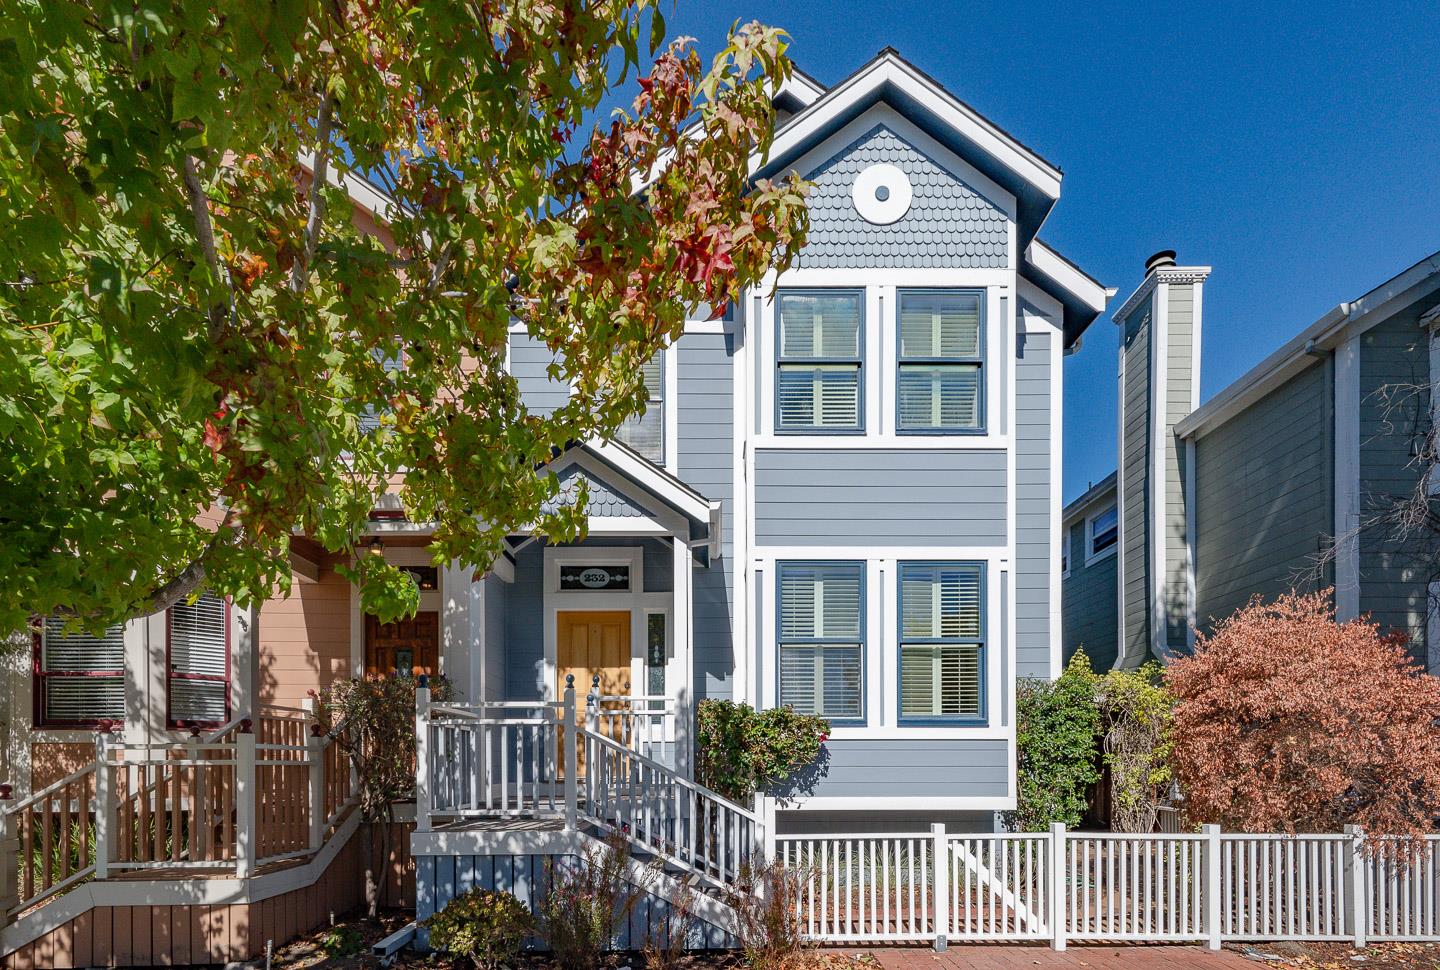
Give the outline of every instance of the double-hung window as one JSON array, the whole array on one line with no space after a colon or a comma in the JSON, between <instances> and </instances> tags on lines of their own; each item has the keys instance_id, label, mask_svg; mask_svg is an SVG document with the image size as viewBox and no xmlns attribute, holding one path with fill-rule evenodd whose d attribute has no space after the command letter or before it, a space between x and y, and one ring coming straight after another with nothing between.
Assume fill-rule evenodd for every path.
<instances>
[{"instance_id":1,"label":"double-hung window","mask_svg":"<svg viewBox=\"0 0 1440 970\"><path fill-rule=\"evenodd\" d=\"M1116 545L1118 538L1118 507L1113 506L1087 520L1088 549L1086 558L1095 558Z\"/></svg>"},{"instance_id":2,"label":"double-hung window","mask_svg":"<svg viewBox=\"0 0 1440 970\"><path fill-rule=\"evenodd\" d=\"M900 660L900 714L902 721L952 721L984 723L984 671L985 667L984 564L970 561L941 563L900 563L899 568Z\"/></svg>"},{"instance_id":3,"label":"double-hung window","mask_svg":"<svg viewBox=\"0 0 1440 970\"><path fill-rule=\"evenodd\" d=\"M863 432L863 291L854 290L781 291L777 311L778 348L776 382L776 428L777 432L844 433Z\"/></svg>"},{"instance_id":4,"label":"double-hung window","mask_svg":"<svg viewBox=\"0 0 1440 970\"><path fill-rule=\"evenodd\" d=\"M167 622L168 632L167 721L172 726L215 726L225 723L229 717L228 661L230 644L229 606L223 598L208 593L200 596L194 603L180 603L168 611Z\"/></svg>"},{"instance_id":5,"label":"double-hung window","mask_svg":"<svg viewBox=\"0 0 1440 970\"><path fill-rule=\"evenodd\" d=\"M94 728L102 719L120 722L125 719L125 670L123 626L111 626L98 636L83 631L69 630L62 619L48 618L38 639L35 668L37 693L37 726Z\"/></svg>"},{"instance_id":6,"label":"double-hung window","mask_svg":"<svg viewBox=\"0 0 1440 970\"><path fill-rule=\"evenodd\" d=\"M785 562L778 564L779 608L779 702L801 713L819 715L836 722L863 722L864 592L864 562L817 563Z\"/></svg>"},{"instance_id":7,"label":"double-hung window","mask_svg":"<svg viewBox=\"0 0 1440 970\"><path fill-rule=\"evenodd\" d=\"M959 433L981 431L984 426L983 334L984 292L976 290L901 290L898 295L898 332L897 427L901 433Z\"/></svg>"},{"instance_id":8,"label":"double-hung window","mask_svg":"<svg viewBox=\"0 0 1440 970\"><path fill-rule=\"evenodd\" d=\"M663 351L659 351L642 366L642 374L648 397L648 402L643 413L625 422L618 431L616 439L655 464L662 464L664 460L664 382Z\"/></svg>"}]
</instances>

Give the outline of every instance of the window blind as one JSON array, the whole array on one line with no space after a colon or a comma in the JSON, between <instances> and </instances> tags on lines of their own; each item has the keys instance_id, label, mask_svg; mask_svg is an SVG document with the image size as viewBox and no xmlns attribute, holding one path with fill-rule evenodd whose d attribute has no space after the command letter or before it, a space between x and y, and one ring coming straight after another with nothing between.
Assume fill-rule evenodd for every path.
<instances>
[{"instance_id":1,"label":"window blind","mask_svg":"<svg viewBox=\"0 0 1440 970\"><path fill-rule=\"evenodd\" d=\"M106 720L122 721L125 716L125 669L123 627L116 624L97 637L81 631L67 631L63 619L50 618L45 621L40 648L38 687L41 693L41 719L44 724L87 726Z\"/></svg>"},{"instance_id":2,"label":"window blind","mask_svg":"<svg viewBox=\"0 0 1440 970\"><path fill-rule=\"evenodd\" d=\"M229 606L223 598L208 593L200 596L194 603L177 605L169 610L169 637L168 718L171 723L204 724L220 724L228 719L228 700Z\"/></svg>"},{"instance_id":3,"label":"window blind","mask_svg":"<svg viewBox=\"0 0 1440 970\"><path fill-rule=\"evenodd\" d=\"M900 430L958 431L979 429L982 425L983 363L982 335L983 293L972 291L901 291L899 295L898 326L898 406L897 425Z\"/></svg>"},{"instance_id":4,"label":"window blind","mask_svg":"<svg viewBox=\"0 0 1440 970\"><path fill-rule=\"evenodd\" d=\"M833 720L859 720L863 715L863 663L864 641L862 615L864 568L862 563L781 563L779 569L780 602L779 701L802 713L822 715Z\"/></svg>"},{"instance_id":5,"label":"window blind","mask_svg":"<svg viewBox=\"0 0 1440 970\"><path fill-rule=\"evenodd\" d=\"M907 718L982 718L982 680L984 643L982 566L978 563L902 563L900 569L900 662L901 716Z\"/></svg>"},{"instance_id":6,"label":"window blind","mask_svg":"<svg viewBox=\"0 0 1440 970\"><path fill-rule=\"evenodd\" d=\"M652 462L659 464L664 462L664 387L663 352L656 354L642 366L642 373L649 400L643 413L625 422L618 431L617 439Z\"/></svg>"},{"instance_id":7,"label":"window blind","mask_svg":"<svg viewBox=\"0 0 1440 970\"><path fill-rule=\"evenodd\" d=\"M861 428L861 296L858 292L800 293L782 293L779 299L779 347L777 381L777 427L781 430L853 430Z\"/></svg>"}]
</instances>

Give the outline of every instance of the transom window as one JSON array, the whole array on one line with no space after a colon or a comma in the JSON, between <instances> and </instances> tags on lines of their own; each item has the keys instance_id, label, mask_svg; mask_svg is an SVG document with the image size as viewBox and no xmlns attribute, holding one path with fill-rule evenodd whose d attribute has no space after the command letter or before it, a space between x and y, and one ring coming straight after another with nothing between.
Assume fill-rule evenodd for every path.
<instances>
[{"instance_id":1,"label":"transom window","mask_svg":"<svg viewBox=\"0 0 1440 970\"><path fill-rule=\"evenodd\" d=\"M123 626L111 626L98 636L78 630L67 630L65 621L50 617L45 622L36 647L37 720L40 726L61 727L96 727L102 719L120 722L125 719L125 671Z\"/></svg>"},{"instance_id":2,"label":"transom window","mask_svg":"<svg viewBox=\"0 0 1440 970\"><path fill-rule=\"evenodd\" d=\"M863 292L831 290L827 291L782 291L778 298L778 329L776 430L782 432L857 432L863 430L862 348L863 344Z\"/></svg>"},{"instance_id":3,"label":"transom window","mask_svg":"<svg viewBox=\"0 0 1440 970\"><path fill-rule=\"evenodd\" d=\"M951 433L977 431L983 429L983 291L961 290L901 290L898 295L898 326L897 429L904 433Z\"/></svg>"},{"instance_id":4,"label":"transom window","mask_svg":"<svg viewBox=\"0 0 1440 970\"><path fill-rule=\"evenodd\" d=\"M643 413L625 422L617 433L617 440L631 448L655 464L664 464L664 377L663 352L658 352L642 366L643 379L648 395L648 402Z\"/></svg>"},{"instance_id":5,"label":"transom window","mask_svg":"<svg viewBox=\"0 0 1440 970\"><path fill-rule=\"evenodd\" d=\"M1088 548L1087 556L1092 558L1115 546L1118 539L1118 513L1116 505L1111 507L1087 520Z\"/></svg>"},{"instance_id":6,"label":"transom window","mask_svg":"<svg viewBox=\"0 0 1440 970\"><path fill-rule=\"evenodd\" d=\"M779 606L779 702L801 713L825 716L833 722L859 722L863 720L863 659L865 642L863 616L864 564L859 562L825 563L787 562L778 564Z\"/></svg>"},{"instance_id":7,"label":"transom window","mask_svg":"<svg viewBox=\"0 0 1440 970\"><path fill-rule=\"evenodd\" d=\"M957 563L900 563L899 568L900 654L900 719L980 722L984 720L983 678L985 637L983 563Z\"/></svg>"},{"instance_id":8,"label":"transom window","mask_svg":"<svg viewBox=\"0 0 1440 970\"><path fill-rule=\"evenodd\" d=\"M223 597L205 593L193 603L180 603L168 611L168 635L167 720L170 725L180 727L217 726L229 720L228 664L230 640L229 606Z\"/></svg>"}]
</instances>

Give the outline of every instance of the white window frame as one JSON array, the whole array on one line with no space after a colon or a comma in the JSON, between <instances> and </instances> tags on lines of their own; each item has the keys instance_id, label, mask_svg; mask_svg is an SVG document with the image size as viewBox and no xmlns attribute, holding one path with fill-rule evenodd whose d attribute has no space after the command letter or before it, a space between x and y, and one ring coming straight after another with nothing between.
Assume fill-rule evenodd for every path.
<instances>
[{"instance_id":1,"label":"white window frame","mask_svg":"<svg viewBox=\"0 0 1440 970\"><path fill-rule=\"evenodd\" d=\"M1073 566L1071 537L1072 531L1070 526L1065 526L1062 531L1061 542L1061 578L1066 580L1070 577Z\"/></svg>"},{"instance_id":2,"label":"white window frame","mask_svg":"<svg viewBox=\"0 0 1440 970\"><path fill-rule=\"evenodd\" d=\"M816 287L787 285L777 291L775 301L771 385L771 419L775 434L780 437L815 436L824 438L865 436L869 425L867 412L868 404L869 361L867 352L869 295L865 286ZM789 359L784 356L783 319L780 306L785 296L812 296L821 294L855 297L858 311L855 356L817 355ZM857 424L852 427L832 427L813 424L788 427L781 426L780 373L788 365L800 368L810 366L817 368L855 365L855 379ZM818 411L818 400L811 404Z\"/></svg>"},{"instance_id":3,"label":"white window frame","mask_svg":"<svg viewBox=\"0 0 1440 970\"><path fill-rule=\"evenodd\" d=\"M1085 562L1087 566L1116 554L1120 544L1119 511L1118 504L1112 504L1086 517L1086 543L1085 547L1086 557ZM1094 524L1096 519L1113 510L1116 514L1116 541L1105 549L1094 553Z\"/></svg>"},{"instance_id":4,"label":"white window frame","mask_svg":"<svg viewBox=\"0 0 1440 970\"><path fill-rule=\"evenodd\" d=\"M904 437L927 436L949 437L960 436L983 436L987 434L990 414L987 391L987 382L989 369L987 312L989 300L985 287L897 287L893 314L894 378L895 391L894 414L895 433ZM906 296L970 295L977 298L979 319L975 357L948 357L942 356L903 358L900 328L902 317L901 306ZM977 377L977 423L973 427L941 426L901 427L900 378L907 368L962 366L975 366Z\"/></svg>"},{"instance_id":5,"label":"white window frame","mask_svg":"<svg viewBox=\"0 0 1440 970\"><path fill-rule=\"evenodd\" d=\"M825 718L835 726L862 728L868 723L869 707L869 678L867 669L869 664L868 586L870 581L868 564L864 559L818 557L810 559L782 559L775 563L775 590L774 607L776 615L775 662L775 676L772 694L773 704L778 707L781 703L782 654L785 644L782 619L784 610L782 574L787 568L811 566L832 566L855 567L860 580L858 610L859 618L858 640L860 681L858 687L859 714L855 717L838 718L823 712L817 715ZM850 646L849 642L839 638L822 637L790 642L796 645L819 645Z\"/></svg>"}]
</instances>

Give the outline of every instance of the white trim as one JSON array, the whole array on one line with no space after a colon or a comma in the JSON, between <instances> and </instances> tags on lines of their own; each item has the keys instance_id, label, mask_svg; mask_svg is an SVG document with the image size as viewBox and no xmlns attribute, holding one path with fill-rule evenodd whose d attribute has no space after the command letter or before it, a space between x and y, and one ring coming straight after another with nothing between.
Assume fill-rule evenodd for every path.
<instances>
[{"instance_id":1,"label":"white trim","mask_svg":"<svg viewBox=\"0 0 1440 970\"><path fill-rule=\"evenodd\" d=\"M1359 615L1360 606L1359 545L1357 532L1360 520L1360 476L1359 459L1360 435L1360 335L1352 333L1335 352L1334 461L1335 606L1337 620L1343 622Z\"/></svg>"},{"instance_id":2,"label":"white trim","mask_svg":"<svg viewBox=\"0 0 1440 970\"><path fill-rule=\"evenodd\" d=\"M1198 621L1197 608L1196 549L1198 544L1197 523L1196 476L1197 444L1193 439L1185 439L1186 455L1185 505L1186 521L1185 537L1186 569L1186 650L1193 654Z\"/></svg>"},{"instance_id":3,"label":"white trim","mask_svg":"<svg viewBox=\"0 0 1440 970\"><path fill-rule=\"evenodd\" d=\"M1150 379L1148 391L1150 409L1148 494L1150 517L1148 558L1149 564L1150 645L1153 656L1163 659L1169 657L1168 624L1165 601L1167 542L1166 518L1168 385L1169 351L1168 316L1170 283L1164 275L1157 273L1161 280L1155 285L1150 326Z\"/></svg>"},{"instance_id":4,"label":"white trim","mask_svg":"<svg viewBox=\"0 0 1440 970\"><path fill-rule=\"evenodd\" d=\"M1070 579L1073 567L1071 544L1071 526L1062 526L1061 543L1061 554L1060 559L1062 567L1061 572L1061 580Z\"/></svg>"},{"instance_id":5,"label":"white trim","mask_svg":"<svg viewBox=\"0 0 1440 970\"><path fill-rule=\"evenodd\" d=\"M660 351L663 389L662 412L662 445L665 470L672 476L677 475L678 459L678 388L679 352L678 342Z\"/></svg>"},{"instance_id":6,"label":"white trim","mask_svg":"<svg viewBox=\"0 0 1440 970\"><path fill-rule=\"evenodd\" d=\"M1098 314L1104 311L1110 292L1059 256L1057 252L1037 238L1031 241L1024 254L1024 261Z\"/></svg>"},{"instance_id":7,"label":"white trim","mask_svg":"<svg viewBox=\"0 0 1440 970\"><path fill-rule=\"evenodd\" d=\"M1099 508L1093 513L1085 516L1085 532L1084 565L1088 567L1098 562L1116 555L1121 545L1121 529L1120 508L1117 494L1116 501L1106 506ZM1099 552L1092 552L1094 544L1094 521L1112 509L1116 511L1116 541Z\"/></svg>"},{"instance_id":8,"label":"white trim","mask_svg":"<svg viewBox=\"0 0 1440 970\"><path fill-rule=\"evenodd\" d=\"M1050 564L1050 604L1049 633L1051 640L1051 678L1059 677L1063 667L1063 608L1062 583L1071 571L1066 567L1062 576L1060 550L1062 541L1067 552L1066 565L1071 568L1070 532L1063 520L1062 484L1063 480L1064 378L1064 338L1063 325L1053 329L1050 351L1050 395L1051 409L1049 431L1051 448L1048 481L1049 492L1051 545Z\"/></svg>"},{"instance_id":9,"label":"white trim","mask_svg":"<svg viewBox=\"0 0 1440 970\"><path fill-rule=\"evenodd\" d=\"M701 522L708 521L708 500L665 471L629 449L612 442L593 441L566 453L579 458L578 453L587 449L620 472L656 495L668 501L687 516ZM556 467L565 467L557 462Z\"/></svg>"},{"instance_id":10,"label":"white trim","mask_svg":"<svg viewBox=\"0 0 1440 970\"><path fill-rule=\"evenodd\" d=\"M927 811L1012 810L1017 806L1014 794L1003 797L973 796L901 796L892 794L879 796L799 796L784 800L782 813L792 811L874 811L892 813L899 811Z\"/></svg>"},{"instance_id":11,"label":"white trim","mask_svg":"<svg viewBox=\"0 0 1440 970\"><path fill-rule=\"evenodd\" d=\"M1149 297L1157 286L1163 283L1185 284L1202 283L1213 270L1208 266L1165 266L1150 271L1138 287L1111 316L1115 324L1122 326L1127 317Z\"/></svg>"},{"instance_id":12,"label":"white trim","mask_svg":"<svg viewBox=\"0 0 1440 970\"><path fill-rule=\"evenodd\" d=\"M1117 540L1114 546L1117 565L1116 597L1117 601L1116 665L1125 656L1126 644L1125 576L1126 560L1123 548L1124 544L1123 525L1125 518L1124 486L1126 462L1125 433L1125 413L1126 352L1123 325L1117 343L1117 377L1116 442L1117 456L1115 486L1115 502L1117 526ZM1087 517L1086 540L1086 561L1087 567L1093 561L1089 553L1093 546Z\"/></svg>"}]
</instances>

